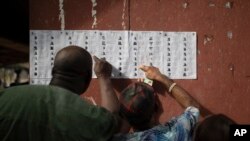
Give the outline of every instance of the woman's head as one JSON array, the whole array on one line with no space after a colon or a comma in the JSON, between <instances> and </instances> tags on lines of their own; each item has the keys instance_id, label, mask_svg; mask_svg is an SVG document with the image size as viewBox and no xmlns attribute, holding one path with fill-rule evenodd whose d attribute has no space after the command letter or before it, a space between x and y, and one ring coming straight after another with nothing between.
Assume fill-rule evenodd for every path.
<instances>
[{"instance_id":1,"label":"woman's head","mask_svg":"<svg viewBox=\"0 0 250 141\"><path fill-rule=\"evenodd\" d=\"M153 88L147 84L140 82L136 83L133 83L123 90L120 96L121 109L120 112L121 116L125 118L131 125L134 129L139 130L144 130L149 128L152 117L155 114L156 100L155 94Z\"/></svg>"}]
</instances>

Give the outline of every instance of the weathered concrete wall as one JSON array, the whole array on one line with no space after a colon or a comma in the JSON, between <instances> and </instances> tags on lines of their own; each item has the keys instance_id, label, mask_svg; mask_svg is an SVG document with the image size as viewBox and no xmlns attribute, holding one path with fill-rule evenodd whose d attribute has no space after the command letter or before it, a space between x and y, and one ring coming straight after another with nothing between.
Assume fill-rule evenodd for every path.
<instances>
[{"instance_id":1,"label":"weathered concrete wall","mask_svg":"<svg viewBox=\"0 0 250 141\"><path fill-rule=\"evenodd\" d=\"M213 0L154 0L67 0L30 0L30 29L39 29L54 30L67 29L72 30L76 29L80 30L87 29L114 30L121 30L182 31L196 31L198 35L198 49L197 55L198 80L176 80L178 84L184 87L195 98L203 105L214 113L223 113L240 123L250 123L250 41L250 1L246 0L221 0L219 1ZM162 102L164 111L160 118L161 122L168 120L170 117L178 115L182 112L182 108L168 95L159 86L156 90L163 95L159 95ZM97 102L101 101L98 96L99 88L97 81L94 80L86 95L94 95ZM125 87L132 80L115 80L115 86L118 91Z\"/></svg>"}]
</instances>

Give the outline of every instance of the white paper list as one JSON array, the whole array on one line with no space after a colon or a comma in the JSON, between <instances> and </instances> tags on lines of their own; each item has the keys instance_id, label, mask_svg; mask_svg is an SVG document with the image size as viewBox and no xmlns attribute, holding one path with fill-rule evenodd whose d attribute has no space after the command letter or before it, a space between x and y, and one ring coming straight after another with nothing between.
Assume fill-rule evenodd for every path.
<instances>
[{"instance_id":1,"label":"white paper list","mask_svg":"<svg viewBox=\"0 0 250 141\"><path fill-rule=\"evenodd\" d=\"M147 65L152 65L158 67L161 72L173 79L197 79L196 64L196 32L175 32L153 31L117 31L112 30L108 31L102 30L66 30L62 31L58 30L30 30L30 74L31 84L48 84L51 78L51 72L53 65L55 56L58 50L70 45L77 45L89 51L91 55L95 55L100 58L104 58L113 65L112 78L139 78L144 77L143 72L137 68L142 64ZM93 78L97 77L93 73Z\"/></svg>"}]
</instances>

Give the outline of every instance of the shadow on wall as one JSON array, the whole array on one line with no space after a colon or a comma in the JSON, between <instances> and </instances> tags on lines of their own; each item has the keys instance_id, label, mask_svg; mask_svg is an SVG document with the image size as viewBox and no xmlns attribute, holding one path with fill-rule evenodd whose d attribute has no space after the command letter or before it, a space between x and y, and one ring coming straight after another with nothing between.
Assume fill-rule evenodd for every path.
<instances>
[{"instance_id":1,"label":"shadow on wall","mask_svg":"<svg viewBox=\"0 0 250 141\"><path fill-rule=\"evenodd\" d=\"M27 63L23 64L17 64L9 66L7 66L0 68L0 89L8 88L9 87L13 86L29 84L29 64Z\"/></svg>"}]
</instances>

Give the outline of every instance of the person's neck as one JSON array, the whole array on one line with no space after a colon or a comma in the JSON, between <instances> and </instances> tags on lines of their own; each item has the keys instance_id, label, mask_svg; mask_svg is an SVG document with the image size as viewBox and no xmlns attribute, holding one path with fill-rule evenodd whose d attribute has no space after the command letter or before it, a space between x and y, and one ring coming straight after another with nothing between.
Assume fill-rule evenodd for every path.
<instances>
[{"instance_id":1,"label":"person's neck","mask_svg":"<svg viewBox=\"0 0 250 141\"><path fill-rule=\"evenodd\" d=\"M61 87L70 91L78 95L79 95L83 92L81 90L85 88L83 88L83 84L84 83L80 82L79 78L75 78L71 77L60 76L54 75L52 79L51 80L49 85L51 85Z\"/></svg>"}]
</instances>

